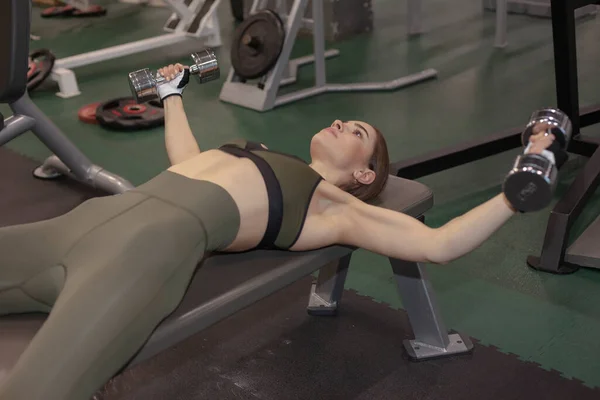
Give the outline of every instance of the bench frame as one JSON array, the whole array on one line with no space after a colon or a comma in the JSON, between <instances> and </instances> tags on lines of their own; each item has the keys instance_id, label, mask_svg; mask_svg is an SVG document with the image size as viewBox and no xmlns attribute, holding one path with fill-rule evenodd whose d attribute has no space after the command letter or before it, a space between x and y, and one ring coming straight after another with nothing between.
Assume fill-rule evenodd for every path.
<instances>
[{"instance_id":1,"label":"bench frame","mask_svg":"<svg viewBox=\"0 0 600 400\"><path fill-rule=\"evenodd\" d=\"M305 277L315 271L319 271L316 281L311 287L307 310L311 316L335 316L341 301L345 282L352 254L357 249L346 246L332 246L323 249L307 252L282 266L259 275L210 300L191 310L166 321L157 328L143 347L129 364L130 367L151 357L202 330ZM423 264L389 258L404 308L408 315L414 334L414 339L403 341L408 355L413 361L470 353L474 347L468 336L458 333L449 333L442 319L434 292ZM223 257L234 258L248 256L245 254L225 254L209 257L204 263L216 265L221 264ZM269 251L276 256L289 257L289 253L281 251ZM259 260L262 251L257 251ZM419 220L424 221L424 217L420 215Z\"/></svg>"}]
</instances>

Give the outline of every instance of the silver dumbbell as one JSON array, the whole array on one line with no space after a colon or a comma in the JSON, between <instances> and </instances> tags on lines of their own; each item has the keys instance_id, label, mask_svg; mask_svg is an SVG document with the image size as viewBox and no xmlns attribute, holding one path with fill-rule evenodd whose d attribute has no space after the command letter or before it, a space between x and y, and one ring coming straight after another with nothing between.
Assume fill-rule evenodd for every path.
<instances>
[{"instance_id":1,"label":"silver dumbbell","mask_svg":"<svg viewBox=\"0 0 600 400\"><path fill-rule=\"evenodd\" d=\"M518 156L512 168L504 182L503 189L506 197L517 210L525 212L539 210L545 207L551 202L557 183L557 166L548 158L540 154L533 154L529 153ZM555 140L547 150L553 153L556 161L563 159L572 134L572 125L568 116L560 110L552 108L537 110L533 113L527 126L522 135L522 142L525 147L529 144L529 140L533 133L533 128L539 123L551 125L547 133L555 135Z\"/></svg>"},{"instance_id":2,"label":"silver dumbbell","mask_svg":"<svg viewBox=\"0 0 600 400\"><path fill-rule=\"evenodd\" d=\"M129 83L131 91L137 103L142 103L159 98L157 87L166 81L164 77L157 72L153 73L147 68L129 73ZM190 75L195 76L200 84L208 82L219 78L220 76L218 61L212 49L206 49L199 52L191 54L192 64L189 69Z\"/></svg>"}]
</instances>

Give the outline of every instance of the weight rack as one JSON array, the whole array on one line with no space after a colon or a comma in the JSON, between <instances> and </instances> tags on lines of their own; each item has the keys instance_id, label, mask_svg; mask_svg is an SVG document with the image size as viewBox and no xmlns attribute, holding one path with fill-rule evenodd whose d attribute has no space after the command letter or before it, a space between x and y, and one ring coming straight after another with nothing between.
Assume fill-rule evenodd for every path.
<instances>
[{"instance_id":1,"label":"weight rack","mask_svg":"<svg viewBox=\"0 0 600 400\"><path fill-rule=\"evenodd\" d=\"M169 18L163 29L167 33L149 38L109 47L71 56L56 60L50 78L59 84L59 92L55 93L62 98L70 98L81 94L75 74L72 69L156 49L173 45L191 39L203 39L204 46L217 47L222 46L222 41L219 22L216 10L221 0L164 0L167 6L173 10L173 14Z\"/></svg>"},{"instance_id":2,"label":"weight rack","mask_svg":"<svg viewBox=\"0 0 600 400\"><path fill-rule=\"evenodd\" d=\"M567 243L569 231L600 182L600 151L596 151L600 143L600 139L582 135L580 129L600 122L600 104L579 109L575 20L575 10L591 4L598 4L598 0L551 0L553 46L554 50L555 80L558 107L570 117L573 127L573 137L567 151L590 158L569 188L566 194L555 206L549 218L541 256L531 256L526 260L531 267L542 271L560 274L575 272L579 267L600 268L600 218L596 219L568 250ZM391 164L391 172L400 177L415 179L439 172L522 146L521 137L524 127L511 129L484 139L479 139L433 152L428 154Z\"/></svg>"},{"instance_id":3,"label":"weight rack","mask_svg":"<svg viewBox=\"0 0 600 400\"><path fill-rule=\"evenodd\" d=\"M274 67L256 83L247 82L237 75L232 66L220 94L220 100L258 111L267 111L279 106L303 99L330 92L387 91L395 90L431 79L436 78L438 73L435 69L426 69L420 72L385 82L373 82L338 84L327 83L325 60L340 54L334 49L325 51L325 44L323 0L312 0L312 21L304 18L308 4L308 0L294 0L289 14L285 16L278 13L285 22L285 37L282 50ZM315 85L310 88L299 90L283 95L277 95L281 87L295 82L298 66L314 63L315 67ZM302 25L312 27L314 55L290 60L292 49L299 30ZM262 0L255 0L252 5L250 15L262 9L266 8L267 2ZM410 30L415 31L421 30L418 19L412 18L410 24ZM418 18L420 9L416 6L413 11ZM278 7L279 11L284 8Z\"/></svg>"}]
</instances>

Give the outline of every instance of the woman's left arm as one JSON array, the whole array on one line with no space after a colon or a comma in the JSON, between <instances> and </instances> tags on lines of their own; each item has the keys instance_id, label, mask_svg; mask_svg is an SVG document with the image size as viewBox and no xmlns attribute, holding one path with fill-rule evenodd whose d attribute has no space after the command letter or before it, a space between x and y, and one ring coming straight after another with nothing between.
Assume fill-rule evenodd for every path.
<instances>
[{"instance_id":1,"label":"woman's left arm","mask_svg":"<svg viewBox=\"0 0 600 400\"><path fill-rule=\"evenodd\" d=\"M445 264L471 252L477 248L505 223L515 212L506 199L503 193L484 203L438 228L431 228L414 218L401 213L369 205L359 201L353 201L345 205L346 211L339 214L339 236L340 244L352 245L390 257L409 261Z\"/></svg>"},{"instance_id":2,"label":"woman's left arm","mask_svg":"<svg viewBox=\"0 0 600 400\"><path fill-rule=\"evenodd\" d=\"M517 212L502 193L462 215L453 219L441 227L433 229L428 227L416 219L400 213L368 205L359 201L348 201L341 207L348 209L337 213L340 241L345 244L361 247L386 256L411 261L445 264L469 253L477 248L513 216ZM553 134L546 133L550 125L540 124L534 128L534 135L529 139L531 143L526 152L540 154L549 147L555 139Z\"/></svg>"}]
</instances>

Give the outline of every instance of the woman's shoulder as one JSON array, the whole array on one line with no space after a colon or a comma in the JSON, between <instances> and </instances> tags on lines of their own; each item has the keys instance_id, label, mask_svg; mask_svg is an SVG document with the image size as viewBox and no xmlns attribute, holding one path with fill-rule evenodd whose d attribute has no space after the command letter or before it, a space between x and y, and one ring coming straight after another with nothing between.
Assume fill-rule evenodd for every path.
<instances>
[{"instance_id":1,"label":"woman's shoulder","mask_svg":"<svg viewBox=\"0 0 600 400\"><path fill-rule=\"evenodd\" d=\"M321 200L330 202L333 205L351 205L361 201L355 197L347 192L341 189L337 186L329 182L322 178L317 187L315 192L315 196L318 196Z\"/></svg>"}]
</instances>

